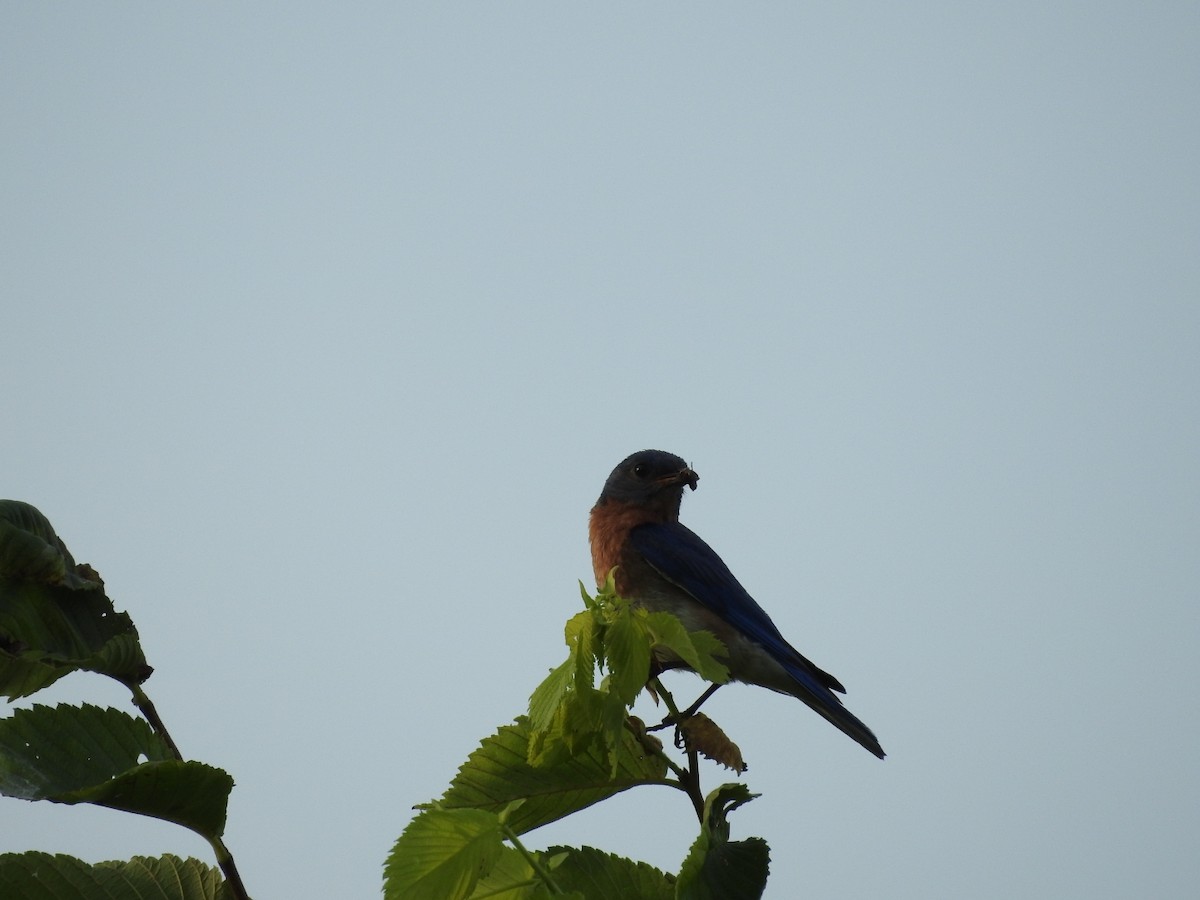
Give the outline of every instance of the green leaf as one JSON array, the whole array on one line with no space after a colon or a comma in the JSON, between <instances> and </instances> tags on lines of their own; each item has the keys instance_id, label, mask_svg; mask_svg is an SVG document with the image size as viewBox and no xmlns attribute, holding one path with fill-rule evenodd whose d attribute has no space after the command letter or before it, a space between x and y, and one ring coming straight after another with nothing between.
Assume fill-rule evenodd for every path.
<instances>
[{"instance_id":1,"label":"green leaf","mask_svg":"<svg viewBox=\"0 0 1200 900\"><path fill-rule=\"evenodd\" d=\"M142 683L150 672L137 639L137 632L128 614L117 612L103 590L78 589L0 578L0 658L9 663L3 671L6 680L0 683L0 692L11 699L27 695L69 672L82 669L101 673L128 684Z\"/></svg>"},{"instance_id":2,"label":"green leaf","mask_svg":"<svg viewBox=\"0 0 1200 900\"><path fill-rule=\"evenodd\" d=\"M193 859L183 859L170 855L159 857L135 857L128 861L110 861L92 865L70 856L31 851L24 853L0 853L0 897L28 900L112 900L118 898L136 897L140 900L232 900L234 894L222 880L219 870Z\"/></svg>"},{"instance_id":3,"label":"green leaf","mask_svg":"<svg viewBox=\"0 0 1200 900\"><path fill-rule=\"evenodd\" d=\"M45 516L31 504L13 500L0 500L0 578L35 581L53 585L63 585L75 589L97 589L101 585L77 574L75 561Z\"/></svg>"},{"instance_id":4,"label":"green leaf","mask_svg":"<svg viewBox=\"0 0 1200 900\"><path fill-rule=\"evenodd\" d=\"M626 604L614 609L615 614L605 633L605 653L610 673L610 689L615 691L627 707L632 705L649 679L651 655L651 643L649 634L644 624L644 612L639 619L635 610Z\"/></svg>"},{"instance_id":5,"label":"green leaf","mask_svg":"<svg viewBox=\"0 0 1200 900\"><path fill-rule=\"evenodd\" d=\"M553 765L535 766L528 762L530 732L528 719L521 717L514 724L503 726L492 736L486 739L461 767L439 804L444 809L481 809L498 814L514 800L525 799L525 803L509 811L507 823L517 834L522 834L640 784L660 782L667 774L664 757L648 754L631 733L624 732L617 756L618 764L614 775L604 747L595 744Z\"/></svg>"},{"instance_id":6,"label":"green leaf","mask_svg":"<svg viewBox=\"0 0 1200 900\"><path fill-rule=\"evenodd\" d=\"M534 729L541 731L551 728L556 714L568 691L573 687L575 680L575 668L573 660L569 658L560 665L551 671L530 697L529 708L529 718Z\"/></svg>"},{"instance_id":7,"label":"green leaf","mask_svg":"<svg viewBox=\"0 0 1200 900\"><path fill-rule=\"evenodd\" d=\"M573 692L567 697L562 707L561 726L553 736L561 740L569 755L581 752L594 744L604 733L606 725L613 717L615 711L618 730L625 717L626 708L618 696L607 691L590 688L584 688ZM530 760L537 764L543 764L538 760Z\"/></svg>"},{"instance_id":8,"label":"green leaf","mask_svg":"<svg viewBox=\"0 0 1200 900\"><path fill-rule=\"evenodd\" d=\"M606 574L605 583L602 589L595 599L597 602L601 602L602 598L609 598L616 597L617 593L615 581L615 575L618 567L614 567Z\"/></svg>"},{"instance_id":9,"label":"green leaf","mask_svg":"<svg viewBox=\"0 0 1200 900\"><path fill-rule=\"evenodd\" d=\"M0 720L0 794L28 800L54 799L104 782L135 767L142 761L160 761L173 758L167 746L145 721L118 710L86 704L78 707L64 704L54 707L35 705L31 708L15 710L11 716Z\"/></svg>"},{"instance_id":10,"label":"green leaf","mask_svg":"<svg viewBox=\"0 0 1200 900\"><path fill-rule=\"evenodd\" d=\"M647 683L656 649L662 648L689 663L704 676L721 684L728 679L728 670L717 658L726 648L709 632L689 633L675 616L665 612L652 614L614 594L611 576L604 590L594 599L580 585L586 609L569 620L564 631L569 658L547 676L530 697L529 714L532 727L528 744L528 762L537 767L559 765L578 753L592 750L598 744L607 755L614 776L619 769L621 752L626 740L628 711ZM597 662L607 671L598 688L594 686Z\"/></svg>"},{"instance_id":11,"label":"green leaf","mask_svg":"<svg viewBox=\"0 0 1200 900\"><path fill-rule=\"evenodd\" d=\"M569 619L564 636L570 649L568 659L548 675L530 697L529 715L532 724L528 761L535 766L557 765L599 743L606 749L612 772L617 772L629 708L649 676L650 644L643 622L645 614L618 598L607 598ZM607 656L609 673L598 690L594 685L596 660Z\"/></svg>"},{"instance_id":12,"label":"green leaf","mask_svg":"<svg viewBox=\"0 0 1200 900\"><path fill-rule=\"evenodd\" d=\"M530 698L529 715L532 726L530 762L545 764L576 750L581 744L590 742L601 719L599 708L602 699L597 696L594 687L599 624L595 610L590 607L568 621L564 630L565 641L570 649L567 660L549 673Z\"/></svg>"},{"instance_id":13,"label":"green leaf","mask_svg":"<svg viewBox=\"0 0 1200 900\"><path fill-rule=\"evenodd\" d=\"M201 763L177 761L161 738L144 721L117 710L88 705L48 707L37 705L0 721L0 794L28 800L46 800L68 804L84 802L176 822L210 839L222 835L233 780L227 773Z\"/></svg>"},{"instance_id":14,"label":"green leaf","mask_svg":"<svg viewBox=\"0 0 1200 900\"><path fill-rule=\"evenodd\" d=\"M705 827L726 840L730 833L728 813L761 795L752 793L744 783L725 783L712 791L706 796L704 816Z\"/></svg>"},{"instance_id":15,"label":"green leaf","mask_svg":"<svg viewBox=\"0 0 1200 900\"><path fill-rule=\"evenodd\" d=\"M139 684L151 674L129 615L116 612L98 576L88 566L78 566L43 516L33 507L17 501L0 501L0 694L11 699L30 695L70 672L82 669L108 675L127 684Z\"/></svg>"},{"instance_id":16,"label":"green leaf","mask_svg":"<svg viewBox=\"0 0 1200 900\"><path fill-rule=\"evenodd\" d=\"M228 797L234 785L232 777L222 770L203 763L191 761L166 760L144 763L104 784L52 799L67 803L85 802L166 820L186 827L209 839L219 838L223 833L226 818Z\"/></svg>"},{"instance_id":17,"label":"green leaf","mask_svg":"<svg viewBox=\"0 0 1200 900\"><path fill-rule=\"evenodd\" d=\"M590 607L569 619L564 630L566 643L570 649L569 660L574 660L576 672L576 683L590 686L594 685L594 676L597 665L597 651L599 644L599 622L593 608Z\"/></svg>"},{"instance_id":18,"label":"green leaf","mask_svg":"<svg viewBox=\"0 0 1200 900\"><path fill-rule=\"evenodd\" d=\"M540 900L549 900L550 896L549 892L537 877L532 866L520 852L512 847L504 845L489 873L478 881L470 897L474 900Z\"/></svg>"},{"instance_id":19,"label":"green leaf","mask_svg":"<svg viewBox=\"0 0 1200 900\"><path fill-rule=\"evenodd\" d=\"M729 682L729 668L717 657L724 657L727 651L723 643L709 631L688 632L678 618L668 612L648 613L647 622L655 643L670 650L702 677L713 683L722 684Z\"/></svg>"},{"instance_id":20,"label":"green leaf","mask_svg":"<svg viewBox=\"0 0 1200 900\"><path fill-rule=\"evenodd\" d=\"M637 747L639 753L646 753L645 745L633 738L627 725L629 721L628 709L617 693L609 692L602 695L605 700L600 709L601 718L599 732L610 768L610 776L615 778L620 768L623 756L628 755L630 744Z\"/></svg>"},{"instance_id":21,"label":"green leaf","mask_svg":"<svg viewBox=\"0 0 1200 900\"><path fill-rule=\"evenodd\" d=\"M6 650L4 634L0 631L0 695L11 700L31 695L69 674L76 669L40 662L36 659L22 658Z\"/></svg>"},{"instance_id":22,"label":"green leaf","mask_svg":"<svg viewBox=\"0 0 1200 900\"><path fill-rule=\"evenodd\" d=\"M582 580L578 581L582 600L586 608L590 609L594 606L596 601L587 588Z\"/></svg>"},{"instance_id":23,"label":"green leaf","mask_svg":"<svg viewBox=\"0 0 1200 900\"><path fill-rule=\"evenodd\" d=\"M623 900L671 900L675 897L674 878L647 864L614 855L590 847L576 848L553 847L546 850L547 854L565 853L565 859L553 870L552 877L561 890L576 891L588 898L619 898Z\"/></svg>"},{"instance_id":24,"label":"green leaf","mask_svg":"<svg viewBox=\"0 0 1200 900\"><path fill-rule=\"evenodd\" d=\"M756 797L743 784L726 784L712 791L706 799L703 826L680 871L676 889L677 900L757 900L764 893L769 870L769 848L764 840L757 837L735 842L729 841L728 813Z\"/></svg>"},{"instance_id":25,"label":"green leaf","mask_svg":"<svg viewBox=\"0 0 1200 900\"><path fill-rule=\"evenodd\" d=\"M434 809L425 810L411 821L395 844L385 867L385 899L390 900L461 900L470 897L480 879L487 876L499 858L503 849L501 825L495 814L476 809Z\"/></svg>"},{"instance_id":26,"label":"green leaf","mask_svg":"<svg viewBox=\"0 0 1200 900\"><path fill-rule=\"evenodd\" d=\"M753 837L740 841L717 841L702 834L693 846L684 867L680 872L676 895L679 900L758 900L764 893L769 872L769 847L764 839Z\"/></svg>"}]
</instances>

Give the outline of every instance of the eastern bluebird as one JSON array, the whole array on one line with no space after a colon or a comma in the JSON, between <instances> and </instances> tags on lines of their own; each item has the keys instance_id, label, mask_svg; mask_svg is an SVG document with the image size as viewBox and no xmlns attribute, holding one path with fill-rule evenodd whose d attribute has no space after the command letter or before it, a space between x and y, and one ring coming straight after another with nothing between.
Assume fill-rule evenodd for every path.
<instances>
[{"instance_id":1,"label":"eastern bluebird","mask_svg":"<svg viewBox=\"0 0 1200 900\"><path fill-rule=\"evenodd\" d=\"M663 451L646 450L630 455L612 471L589 517L589 537L597 585L603 585L614 566L616 592L649 610L671 612L691 631L709 630L725 644L731 679L762 686L798 698L880 759L886 755L868 727L845 708L834 692L846 693L837 679L815 666L788 643L765 612L735 578L723 561L700 537L678 521L684 484L695 490L699 477L682 458ZM680 660L660 660L668 666L679 666Z\"/></svg>"}]
</instances>

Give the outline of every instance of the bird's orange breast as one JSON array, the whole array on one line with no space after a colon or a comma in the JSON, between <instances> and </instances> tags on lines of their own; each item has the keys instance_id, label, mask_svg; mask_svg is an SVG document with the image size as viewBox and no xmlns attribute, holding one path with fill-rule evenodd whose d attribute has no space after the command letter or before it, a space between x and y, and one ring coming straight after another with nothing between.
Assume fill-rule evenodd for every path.
<instances>
[{"instance_id":1,"label":"bird's orange breast","mask_svg":"<svg viewBox=\"0 0 1200 900\"><path fill-rule=\"evenodd\" d=\"M589 536L594 572L598 588L603 586L611 569L625 564L623 556L630 529L654 519L644 508L612 503L607 503L592 509L589 519ZM617 572L617 592L624 594L622 572Z\"/></svg>"}]
</instances>

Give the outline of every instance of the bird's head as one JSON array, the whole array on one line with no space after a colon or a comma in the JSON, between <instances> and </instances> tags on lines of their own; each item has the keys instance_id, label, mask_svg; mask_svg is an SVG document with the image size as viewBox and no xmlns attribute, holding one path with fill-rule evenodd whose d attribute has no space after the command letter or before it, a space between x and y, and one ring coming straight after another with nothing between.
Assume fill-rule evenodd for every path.
<instances>
[{"instance_id":1,"label":"bird's head","mask_svg":"<svg viewBox=\"0 0 1200 900\"><path fill-rule=\"evenodd\" d=\"M627 457L609 475L596 506L612 503L659 508L665 518L677 518L685 484L695 491L700 476L680 457L661 450L642 450Z\"/></svg>"}]
</instances>

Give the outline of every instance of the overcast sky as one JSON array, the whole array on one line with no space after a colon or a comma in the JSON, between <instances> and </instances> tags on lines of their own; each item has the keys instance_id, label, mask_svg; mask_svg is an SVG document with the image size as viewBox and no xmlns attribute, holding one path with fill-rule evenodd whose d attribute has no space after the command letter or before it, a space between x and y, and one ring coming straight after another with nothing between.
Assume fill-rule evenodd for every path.
<instances>
[{"instance_id":1,"label":"overcast sky","mask_svg":"<svg viewBox=\"0 0 1200 900\"><path fill-rule=\"evenodd\" d=\"M793 699L739 685L720 690L707 709L741 746L758 799L733 815L733 837L764 836L774 851L768 898L1108 898L1188 896L1199 880L1200 402L1200 8L1195 4L329 4L142 5L7 3L0 12L0 278L3 305L1 495L36 504L136 621L155 674L146 687L185 753L234 774L227 839L256 898L372 897L413 804L438 796L478 741L524 710L530 690L565 656L561 630L591 574L585 517L610 469L629 452L652 446L685 456L702 476L683 511L801 651L846 683L848 706L874 729L890 756L880 763ZM179 828L110 811L0 800L0 850L44 849L95 860L172 852L212 860L206 844ZM683 796L644 788L528 836L529 846L590 843L676 872L697 827ZM34 700L128 705L119 688L76 674ZM682 699L701 685L682 673L668 681ZM734 777L708 767L705 787Z\"/></svg>"}]
</instances>

